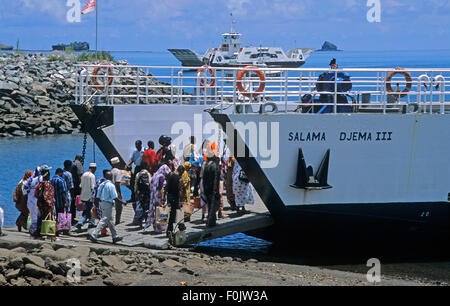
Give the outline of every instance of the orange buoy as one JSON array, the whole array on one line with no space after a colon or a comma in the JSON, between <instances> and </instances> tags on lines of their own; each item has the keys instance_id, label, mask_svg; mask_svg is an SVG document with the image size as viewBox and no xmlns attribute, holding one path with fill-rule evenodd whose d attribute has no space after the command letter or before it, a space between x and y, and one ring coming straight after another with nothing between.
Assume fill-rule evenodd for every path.
<instances>
[{"instance_id":1,"label":"orange buoy","mask_svg":"<svg viewBox=\"0 0 450 306\"><path fill-rule=\"evenodd\" d=\"M265 88L265 83L266 79L264 74L258 67L252 66L247 66L237 74L237 81L236 85L238 90L246 97L251 97L255 98L263 92ZM243 77L252 73L256 73L260 79L260 83L259 87L255 93L250 93L243 87L242 82Z\"/></svg>"},{"instance_id":2,"label":"orange buoy","mask_svg":"<svg viewBox=\"0 0 450 306\"><path fill-rule=\"evenodd\" d=\"M397 67L395 72L390 72L387 77L386 80L386 88L387 92L391 93L395 93L392 87L392 79L394 76L399 74L404 76L407 84L406 83L406 88L401 92L404 94L399 94L400 98L406 97L408 92L411 90L412 86L412 78L409 72L402 70L406 70L403 68Z\"/></svg>"},{"instance_id":3,"label":"orange buoy","mask_svg":"<svg viewBox=\"0 0 450 306\"><path fill-rule=\"evenodd\" d=\"M211 75L211 79L209 82L207 86L206 87L204 78L201 78L200 81L200 86L201 90L207 91L212 87L215 85L215 71L207 65L205 65L198 69L197 74L198 76L201 72L205 71L209 71L207 72Z\"/></svg>"},{"instance_id":4,"label":"orange buoy","mask_svg":"<svg viewBox=\"0 0 450 306\"><path fill-rule=\"evenodd\" d=\"M98 80L97 79L98 72L102 69L107 68L109 77L108 78L108 83L107 81L108 86L112 84L113 78L113 74L111 66L105 63L100 63L99 66L95 67L94 71L93 69L93 73L92 82L94 83L94 87L101 91L103 91L105 88L105 84ZM109 66L108 68L106 67L99 67L102 66Z\"/></svg>"}]
</instances>

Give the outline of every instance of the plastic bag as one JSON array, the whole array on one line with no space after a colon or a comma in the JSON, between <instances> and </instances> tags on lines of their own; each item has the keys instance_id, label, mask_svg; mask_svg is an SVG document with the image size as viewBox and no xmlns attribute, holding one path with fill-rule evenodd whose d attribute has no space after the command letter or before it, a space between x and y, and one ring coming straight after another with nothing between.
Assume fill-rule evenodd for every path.
<instances>
[{"instance_id":1,"label":"plastic bag","mask_svg":"<svg viewBox=\"0 0 450 306\"><path fill-rule=\"evenodd\" d=\"M53 216L50 212L42 222L41 229L41 235L54 236L56 235L56 222Z\"/></svg>"},{"instance_id":2,"label":"plastic bag","mask_svg":"<svg viewBox=\"0 0 450 306\"><path fill-rule=\"evenodd\" d=\"M123 170L121 170L122 176L121 183L119 183L123 186L129 187L131 184L131 175L132 177L131 171Z\"/></svg>"},{"instance_id":3,"label":"plastic bag","mask_svg":"<svg viewBox=\"0 0 450 306\"><path fill-rule=\"evenodd\" d=\"M167 206L158 206L156 209L156 224L163 226L164 226L168 225L168 221L170 212L170 208L166 205Z\"/></svg>"},{"instance_id":4,"label":"plastic bag","mask_svg":"<svg viewBox=\"0 0 450 306\"><path fill-rule=\"evenodd\" d=\"M71 227L72 216L71 213L64 212L66 213L59 213L58 216L57 231L70 231Z\"/></svg>"}]
</instances>

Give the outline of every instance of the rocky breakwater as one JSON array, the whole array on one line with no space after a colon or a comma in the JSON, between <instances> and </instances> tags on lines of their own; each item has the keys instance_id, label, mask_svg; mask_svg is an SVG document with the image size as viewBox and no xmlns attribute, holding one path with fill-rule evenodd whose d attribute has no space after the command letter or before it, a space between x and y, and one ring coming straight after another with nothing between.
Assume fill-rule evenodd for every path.
<instances>
[{"instance_id":1,"label":"rocky breakwater","mask_svg":"<svg viewBox=\"0 0 450 306\"><path fill-rule=\"evenodd\" d=\"M68 61L53 62L49 60L48 56L35 54L2 54L0 58L0 137L45 135L52 134L63 134L76 133L80 131L80 123L68 105L73 99L73 91L75 87L75 77L73 64Z\"/></svg>"},{"instance_id":2,"label":"rocky breakwater","mask_svg":"<svg viewBox=\"0 0 450 306\"><path fill-rule=\"evenodd\" d=\"M68 105L76 100L74 96L77 71L80 67L75 67L76 59L72 56L65 57L64 53L57 56L53 54L32 54L6 53L0 55L0 137L31 136L61 134L75 134L81 132L81 124ZM113 73L120 73L128 75L137 75L136 69L124 68L129 71L114 69ZM133 94L133 89L117 89L115 94ZM118 85L132 85L133 80L123 78ZM171 89L153 89L154 94L164 94ZM130 101L115 99L115 103L135 103L135 101ZM167 99L159 99L149 103L168 103ZM151 79L150 85L163 84L155 79ZM129 65L126 61L115 62L121 65ZM141 85L146 84L141 80Z\"/></svg>"}]
</instances>

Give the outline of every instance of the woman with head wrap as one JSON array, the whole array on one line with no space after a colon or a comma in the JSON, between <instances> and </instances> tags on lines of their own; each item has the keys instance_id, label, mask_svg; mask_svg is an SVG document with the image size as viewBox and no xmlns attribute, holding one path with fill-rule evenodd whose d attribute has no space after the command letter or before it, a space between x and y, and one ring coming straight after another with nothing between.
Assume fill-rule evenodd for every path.
<instances>
[{"instance_id":1,"label":"woman with head wrap","mask_svg":"<svg viewBox=\"0 0 450 306\"><path fill-rule=\"evenodd\" d=\"M40 167L37 167L30 178L26 182L23 186L23 193L27 195L27 207L29 211L31 218L31 225L29 229L30 234L36 237L40 235L37 233L38 221L39 213L37 205L37 199L35 196L35 190L38 184L42 181L42 177L40 171Z\"/></svg>"},{"instance_id":2,"label":"woman with head wrap","mask_svg":"<svg viewBox=\"0 0 450 306\"><path fill-rule=\"evenodd\" d=\"M246 178L245 174L242 170L241 166L236 162L233 169L233 191L235 198L235 203L238 211L245 212L245 204L254 204L254 190L252 184Z\"/></svg>"},{"instance_id":3,"label":"woman with head wrap","mask_svg":"<svg viewBox=\"0 0 450 306\"><path fill-rule=\"evenodd\" d=\"M166 184L166 176L171 172L169 166L163 164L159 169L153 176L151 180L150 186L151 190L150 203L147 221L145 228L146 229L153 225L154 230L158 233L162 233L163 229L160 225L156 224L156 208L159 206L164 206L163 199L163 190Z\"/></svg>"},{"instance_id":4,"label":"woman with head wrap","mask_svg":"<svg viewBox=\"0 0 450 306\"><path fill-rule=\"evenodd\" d=\"M16 205L16 209L20 212L20 214L16 221L16 223L19 233L24 227L26 230L29 211L27 207L27 202L28 196L27 194L23 192L23 186L32 175L34 171L26 171L24 176L22 180L18 183L14 192L13 199Z\"/></svg>"}]
</instances>

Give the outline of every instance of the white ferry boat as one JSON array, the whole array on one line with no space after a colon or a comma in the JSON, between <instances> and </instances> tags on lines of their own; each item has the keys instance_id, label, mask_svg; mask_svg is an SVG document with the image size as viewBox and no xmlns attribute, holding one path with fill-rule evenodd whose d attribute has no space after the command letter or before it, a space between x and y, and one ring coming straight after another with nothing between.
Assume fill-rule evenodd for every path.
<instances>
[{"instance_id":1,"label":"white ferry boat","mask_svg":"<svg viewBox=\"0 0 450 306\"><path fill-rule=\"evenodd\" d=\"M267 68L250 67L242 68L201 68L212 73L209 77L199 72L196 76L183 76L184 67L87 66L80 69L75 99L75 103L71 106L107 159L119 156L124 166L133 148L136 139L157 141L161 134L172 136L180 151L191 135L196 135L198 145L202 139L225 140L278 225L287 230L293 229L336 230L352 226L351 230L411 230L434 229L448 232L450 184L450 69L320 69L277 69L281 76L270 78L265 76L274 70ZM107 85L100 88L91 69L100 67L109 71L104 77ZM134 69L143 73L120 74L125 69ZM155 77L167 83L153 83Z\"/></svg>"},{"instance_id":2,"label":"white ferry boat","mask_svg":"<svg viewBox=\"0 0 450 306\"><path fill-rule=\"evenodd\" d=\"M296 48L285 53L281 47L251 47L253 46L242 47L242 34L236 32L233 28L233 23L230 32L222 34L222 45L218 48L211 48L207 50L205 54L201 56L195 52L187 49L169 49L170 52L181 62L183 66L193 66L197 67L205 65L216 67L231 67L251 65L263 66L271 68L297 68L305 64L307 59L314 49L310 48Z\"/></svg>"}]
</instances>

